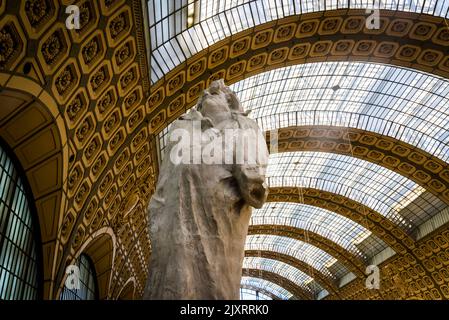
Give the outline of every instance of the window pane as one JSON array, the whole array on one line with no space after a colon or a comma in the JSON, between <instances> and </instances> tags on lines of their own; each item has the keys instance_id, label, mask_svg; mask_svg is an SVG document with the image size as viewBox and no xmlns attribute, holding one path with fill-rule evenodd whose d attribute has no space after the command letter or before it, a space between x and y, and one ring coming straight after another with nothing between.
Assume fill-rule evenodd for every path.
<instances>
[{"instance_id":1,"label":"window pane","mask_svg":"<svg viewBox=\"0 0 449 320\"><path fill-rule=\"evenodd\" d=\"M152 41L156 38L156 43L152 45L152 55L156 54L164 44L174 42L179 34L189 34L189 46L194 44L195 38L206 39L211 45L226 37L263 23L298 14L302 14L326 10L347 9L384 9L427 14L442 17L449 18L449 0L434 0L430 1L402 0L366 1L354 0L319 0L242 0L238 1L222 0L188 0L176 1L177 6L166 6L166 0L148 0L149 5L150 29ZM188 8L195 8L192 28L187 28ZM152 73L152 79L153 83L162 78L169 70L161 74ZM163 31L161 25L168 20L169 28L176 28L176 32L166 32L167 26ZM181 63L198 51L183 50L185 56ZM220 20L220 24L214 28L207 27L216 23ZM204 30L206 34L195 34Z\"/></svg>"},{"instance_id":2,"label":"window pane","mask_svg":"<svg viewBox=\"0 0 449 320\"><path fill-rule=\"evenodd\" d=\"M268 292L283 300L288 300L293 296L290 292L276 284L267 280L258 278L243 276L241 280L241 287L243 288L247 287L252 288L258 288L266 292Z\"/></svg>"},{"instance_id":3,"label":"window pane","mask_svg":"<svg viewBox=\"0 0 449 320\"><path fill-rule=\"evenodd\" d=\"M38 298L38 277L36 255L36 248L30 208L29 208L24 189L17 172L11 160L7 155L5 151L0 146L0 238L0 299L9 300L21 299L26 300Z\"/></svg>"},{"instance_id":4,"label":"window pane","mask_svg":"<svg viewBox=\"0 0 449 320\"><path fill-rule=\"evenodd\" d=\"M97 297L96 274L95 269L89 257L82 253L79 258L74 263L79 269L79 276L80 274L79 282L80 286L79 289L71 289L66 286L65 285L60 295L60 300L93 300Z\"/></svg>"}]
</instances>

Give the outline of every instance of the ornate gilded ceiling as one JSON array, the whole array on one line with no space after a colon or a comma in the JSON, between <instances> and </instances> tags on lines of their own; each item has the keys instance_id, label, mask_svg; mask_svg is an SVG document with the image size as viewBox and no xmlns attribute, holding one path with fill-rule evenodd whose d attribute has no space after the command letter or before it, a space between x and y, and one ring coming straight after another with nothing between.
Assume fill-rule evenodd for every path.
<instances>
[{"instance_id":1,"label":"ornate gilded ceiling","mask_svg":"<svg viewBox=\"0 0 449 320\"><path fill-rule=\"evenodd\" d=\"M65 267L84 252L93 259L99 282L100 298L140 298L149 268L148 263L151 247L148 235L146 205L153 191L158 172L159 133L171 122L195 104L201 92L213 80L222 78L241 92L245 106L262 100L250 93L244 81L283 68L329 62L339 66L357 61L367 65L389 64L392 70L401 69L446 86L449 75L449 28L446 20L447 2L439 1L440 8L385 7L380 13L380 30L366 29L366 10L351 7L338 11L329 0L326 8L300 7L284 5L282 14L268 1L270 17L237 26L221 36L218 30L210 41L186 55L184 51L164 72L155 72L147 57L161 56L162 45L198 28L199 24L221 16L226 10L239 15L239 8L257 5L257 1L244 1L241 6L215 7L201 1L203 16L189 29L181 27L159 40L144 36L158 29L146 22L141 0L101 0L95 1L35 0L13 1L0 0L0 135L16 154L28 178L36 205L43 248L44 298L53 299L58 297L65 279ZM276 212L276 205L291 206L304 213L287 223L279 219L255 219L249 230L242 286L258 288L278 298L312 299L327 291L326 299L406 299L410 298L449 299L449 233L447 225L421 239L416 236L417 227L449 204L449 171L447 163L447 128L431 130L426 134L443 145L438 152L403 137L368 127L317 123L281 123L266 127L268 142L273 128L279 129L278 157L310 152L319 157L340 157L397 175L415 190L425 190L407 204L395 198L399 214L407 223L401 224L380 207L345 193L309 185L283 184L271 186L266 212ZM364 285L365 269L376 252L389 248L395 254L380 264L381 271L389 275L382 280L382 290L367 290ZM314 229L303 220L311 212L323 214L323 221L333 216L340 227L333 238L331 228ZM65 7L71 4L80 6L80 30L68 30L65 25ZM351 272L355 279L340 288L341 278ZM346 241L355 235L364 235L358 244ZM419 96L426 87L418 82L414 96ZM401 102L408 103L410 93L404 92ZM288 107L297 108L302 99L296 99ZM425 106L435 100L430 99L419 102ZM259 106L272 111L266 101ZM446 103L444 94L440 94L440 104ZM179 16L187 6L175 10ZM148 44L157 46L147 52ZM433 112L439 115L441 104ZM309 73L312 78L321 74Z\"/></svg>"},{"instance_id":2,"label":"ornate gilded ceiling","mask_svg":"<svg viewBox=\"0 0 449 320\"><path fill-rule=\"evenodd\" d=\"M245 107L265 130L276 129L279 138L276 155L271 156L274 176L269 200L283 203L292 202L325 209L348 218L372 232L360 244L374 248L373 236L377 237L398 255L420 263L415 233L418 226L441 211L448 203L446 197L447 139L445 101L437 102L440 98L445 99L448 73L444 66L448 60L447 23L442 17L447 10L440 6L439 14L414 7L385 7L399 11L381 10L381 27L377 30L366 29L366 11L356 9L308 13L296 16L282 17L271 22L238 27L203 50L184 49L180 37L189 38L206 31L201 24L209 18L200 15L197 28L188 29L168 38L163 33L153 44L153 82L149 103L152 108L152 132L159 135L159 147L163 150L167 124L194 105L202 90L215 78L224 78L240 96ZM263 235L259 241L263 243L270 234L282 237L283 249L294 239L307 242L330 253L359 279L364 279L366 265L374 256L365 261L356 258L336 242L320 241L310 227L299 229L282 217L281 207L275 207L270 215L276 222L257 222L250 227L249 235ZM436 282L428 281L424 291L412 290L405 295L397 292L411 290L401 282L411 282L396 275L402 271L392 268L386 268L396 282L386 284L385 297L407 298L424 296L443 297L443 292L433 290ZM342 187L353 186L355 193L348 193L318 186L328 186L332 178L330 174L335 167L340 169L338 180ZM186 59L173 64L176 59L162 61L157 57L164 51L176 50L177 41ZM323 184L304 184L304 175L309 175L313 169ZM343 183L342 177L365 167L365 175ZM267 242L271 254L286 262L283 251L274 249L272 242ZM232 15L237 10L241 18L244 5L233 8L226 5L220 9ZM327 165L318 170L312 159L327 161ZM294 151L298 154L298 164L288 159ZM339 237L351 231L347 227L336 231ZM305 206L298 206L297 218L307 211ZM253 251L251 256L262 258L263 250ZM332 109L340 118L323 113ZM347 158L319 154L347 154ZM369 176L375 184L367 189L361 184L369 186ZM294 254L290 253L290 266L300 267L291 260ZM346 298L332 293L327 298ZM365 297L372 296L365 290L359 289ZM299 111L311 109L302 118ZM296 168L305 161L312 165ZM400 11L429 13L433 16ZM200 39L195 47L205 45ZM369 108L375 109L378 114L368 112ZM209 5L200 1L201 9ZM351 115L358 115L360 120L354 120ZM258 2L248 0L248 6ZM267 130L267 142L272 132ZM207 26L212 28L218 19ZM304 63L304 68L293 67ZM381 166L370 166L365 161ZM349 162L356 166L341 165ZM365 285L357 279L359 287ZM304 158L307 152L314 155ZM436 60L427 60L432 55ZM440 129L429 129L440 125ZM424 111L431 110L432 116Z\"/></svg>"},{"instance_id":3,"label":"ornate gilded ceiling","mask_svg":"<svg viewBox=\"0 0 449 320\"><path fill-rule=\"evenodd\" d=\"M449 31L444 20L437 17L391 11L381 11L382 28L378 30L365 29L366 16L364 10L342 10L329 13L315 13L289 17L256 26L224 39L216 44L200 52L174 68L152 87L149 102L152 120L149 126L154 134L160 132L166 122L170 122L189 108L194 105L200 93L214 79L223 78L230 84L262 72L295 64L326 61L367 61L407 67L432 73L445 77L449 75L449 57L447 53Z\"/></svg>"},{"instance_id":4,"label":"ornate gilded ceiling","mask_svg":"<svg viewBox=\"0 0 449 320\"><path fill-rule=\"evenodd\" d=\"M296 17L312 17L316 20L299 24L296 37L300 38L318 32L318 36L334 35L341 26L344 34L353 35L358 33L366 26L376 30L367 31L371 34L378 34L387 30L388 35L406 35L412 28L417 36L431 36L429 25L421 24L412 25L399 18L409 17L409 13L449 18L449 4L448 0L424 1L398 0L366 1L350 0L346 1L326 0L247 0L237 1L203 0L177 1L151 0L148 3L152 63L151 64L151 78L154 83L175 67L183 63L199 52L215 45L225 39L233 37L241 31L256 30L262 25L275 25L277 21L290 18L295 23ZM282 42L282 38L289 40L294 37L296 27L294 23L277 30L273 36ZM373 9L387 10L399 19L389 26L385 19L390 15L383 11L379 16L382 21L376 21ZM270 41L274 33L260 33L260 42ZM351 52L356 41L341 43L341 46ZM348 20L344 17L349 10L355 12L358 16ZM392 42L384 44L383 48L391 52L391 46L399 47ZM362 46L369 51L372 44L368 41ZM324 43L320 43L316 48L330 49ZM256 42L252 49L259 47Z\"/></svg>"},{"instance_id":5,"label":"ornate gilded ceiling","mask_svg":"<svg viewBox=\"0 0 449 320\"><path fill-rule=\"evenodd\" d=\"M145 101L149 88L148 70L143 33L141 1L106 0L98 1L63 1L43 0L7 1L1 0L0 5L1 79L2 93L1 135L20 157L27 170L40 218L44 260L44 298L57 298L64 279L65 267L82 252L91 253L97 273L101 298L116 298L129 278L134 278L135 298L142 293L148 267L150 245L145 225L145 204L151 193L157 169L152 164L154 155L146 118L148 111ZM80 30L68 30L65 25L65 7L74 3L80 7Z\"/></svg>"}]
</instances>

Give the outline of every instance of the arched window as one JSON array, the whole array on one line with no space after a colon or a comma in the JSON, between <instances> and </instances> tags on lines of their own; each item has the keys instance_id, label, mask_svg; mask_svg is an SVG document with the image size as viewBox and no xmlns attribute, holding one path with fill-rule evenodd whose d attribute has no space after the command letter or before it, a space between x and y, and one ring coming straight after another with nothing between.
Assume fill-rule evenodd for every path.
<instances>
[{"instance_id":1,"label":"arched window","mask_svg":"<svg viewBox=\"0 0 449 320\"><path fill-rule=\"evenodd\" d=\"M72 289L65 286L60 296L60 300L94 300L98 298L97 282L95 269L93 264L90 258L86 254L81 254L77 260L76 258L75 264L79 269L79 289Z\"/></svg>"},{"instance_id":2,"label":"arched window","mask_svg":"<svg viewBox=\"0 0 449 320\"><path fill-rule=\"evenodd\" d=\"M0 147L0 300L24 300L37 299L40 295L39 291L40 285L39 281L41 273L38 261L40 244L37 240L38 235L37 227L33 220L32 210L30 208L30 203L26 196L30 194L29 188L25 186L26 181L21 179L25 178L20 174L20 170L13 165L16 161L10 158L4 148Z\"/></svg>"}]
</instances>

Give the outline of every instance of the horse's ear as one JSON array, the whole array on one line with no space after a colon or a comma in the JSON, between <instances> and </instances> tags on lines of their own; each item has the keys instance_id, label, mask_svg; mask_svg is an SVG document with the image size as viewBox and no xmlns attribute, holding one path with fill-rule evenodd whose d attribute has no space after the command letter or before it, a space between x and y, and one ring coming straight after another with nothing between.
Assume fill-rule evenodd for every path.
<instances>
[{"instance_id":1,"label":"horse's ear","mask_svg":"<svg viewBox=\"0 0 449 320\"><path fill-rule=\"evenodd\" d=\"M229 89L228 97L229 101L229 105L230 109L234 111L242 112L244 111L240 101L237 96L236 93L230 90Z\"/></svg>"},{"instance_id":2,"label":"horse's ear","mask_svg":"<svg viewBox=\"0 0 449 320\"><path fill-rule=\"evenodd\" d=\"M243 108L235 92L230 89L225 83L223 78L216 80L212 82L210 86L218 87L219 89L227 95L227 99L228 101L229 107L232 111L243 112ZM200 103L201 98L200 98L198 103Z\"/></svg>"},{"instance_id":3,"label":"horse's ear","mask_svg":"<svg viewBox=\"0 0 449 320\"><path fill-rule=\"evenodd\" d=\"M195 108L196 111L201 112L202 107L203 93L201 93L198 99L197 103L194 108Z\"/></svg>"},{"instance_id":4,"label":"horse's ear","mask_svg":"<svg viewBox=\"0 0 449 320\"><path fill-rule=\"evenodd\" d=\"M220 78L220 79L213 81L216 82L218 84L219 88L223 89L228 87L226 85L223 78Z\"/></svg>"}]
</instances>

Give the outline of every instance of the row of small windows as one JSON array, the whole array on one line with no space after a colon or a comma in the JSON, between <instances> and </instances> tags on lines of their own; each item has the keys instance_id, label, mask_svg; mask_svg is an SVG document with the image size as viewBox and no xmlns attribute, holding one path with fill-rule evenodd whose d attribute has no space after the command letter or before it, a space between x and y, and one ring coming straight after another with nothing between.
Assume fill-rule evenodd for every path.
<instances>
[{"instance_id":1,"label":"row of small windows","mask_svg":"<svg viewBox=\"0 0 449 320\"><path fill-rule=\"evenodd\" d=\"M39 285L41 274L39 270L38 244L35 227L27 193L20 175L12 160L0 145L0 300L34 300L40 298ZM79 289L70 290L65 286L60 296L60 300L90 300L98 298L95 270L91 261L86 255L82 254L75 263L79 270Z\"/></svg>"}]
</instances>

